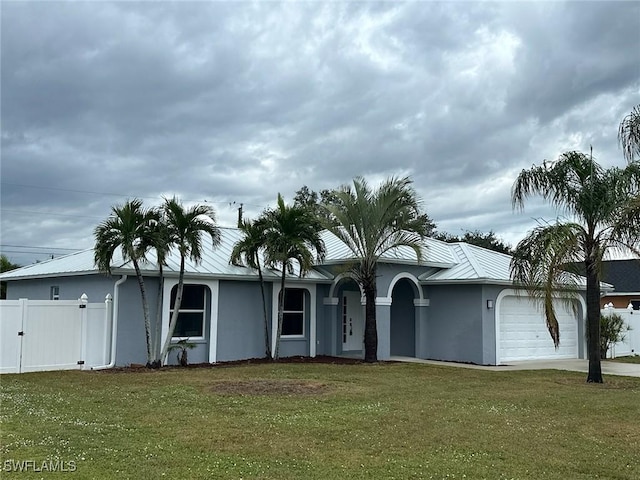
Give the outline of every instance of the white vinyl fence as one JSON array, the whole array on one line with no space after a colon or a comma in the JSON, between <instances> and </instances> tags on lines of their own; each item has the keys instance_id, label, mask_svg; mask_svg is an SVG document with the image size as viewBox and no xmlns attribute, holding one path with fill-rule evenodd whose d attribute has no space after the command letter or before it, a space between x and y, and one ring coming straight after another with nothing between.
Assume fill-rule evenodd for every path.
<instances>
[{"instance_id":1,"label":"white vinyl fence","mask_svg":"<svg viewBox=\"0 0 640 480\"><path fill-rule=\"evenodd\" d=\"M622 342L618 342L611 348L607 354L607 358L613 358L631 355L640 355L640 310L631 310L620 308L612 308L608 307L601 310L602 315L610 315L615 313L621 316L624 322L630 329L624 333L624 338Z\"/></svg>"},{"instance_id":2,"label":"white vinyl fence","mask_svg":"<svg viewBox=\"0 0 640 480\"><path fill-rule=\"evenodd\" d=\"M79 369L87 369L109 362L112 303L111 295L107 295L104 303L89 303L86 294L76 301L54 300L0 300L0 373L17 373L52 370Z\"/></svg>"}]
</instances>

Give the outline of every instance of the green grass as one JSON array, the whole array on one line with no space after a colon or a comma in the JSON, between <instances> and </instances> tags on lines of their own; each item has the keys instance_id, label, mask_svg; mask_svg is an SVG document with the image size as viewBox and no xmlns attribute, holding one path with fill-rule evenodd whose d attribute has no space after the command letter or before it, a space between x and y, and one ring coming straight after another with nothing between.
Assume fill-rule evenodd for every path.
<instances>
[{"instance_id":1,"label":"green grass","mask_svg":"<svg viewBox=\"0 0 640 480\"><path fill-rule=\"evenodd\" d=\"M631 355L633 356L629 356L617 357L613 359L608 359L608 361L612 361L625 363L640 364L640 355Z\"/></svg>"},{"instance_id":2,"label":"green grass","mask_svg":"<svg viewBox=\"0 0 640 480\"><path fill-rule=\"evenodd\" d=\"M282 364L248 365L207 369L175 369L137 372L56 372L1 376L1 462L20 460L76 462L75 473L2 473L2 478L58 478L178 479L201 478L286 479L452 479L635 479L640 478L640 378L607 377L605 385L588 385L582 373L551 371L494 372L428 365L387 363L374 365Z\"/></svg>"}]
</instances>

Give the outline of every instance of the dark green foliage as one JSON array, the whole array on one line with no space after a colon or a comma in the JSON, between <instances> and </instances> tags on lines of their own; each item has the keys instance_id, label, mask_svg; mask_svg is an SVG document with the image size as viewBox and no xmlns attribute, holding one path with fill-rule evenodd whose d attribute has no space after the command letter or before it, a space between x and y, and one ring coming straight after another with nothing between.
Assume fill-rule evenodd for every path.
<instances>
[{"instance_id":1,"label":"dark green foliage","mask_svg":"<svg viewBox=\"0 0 640 480\"><path fill-rule=\"evenodd\" d=\"M14 264L4 255L0 255L0 273L20 268L20 265ZM6 299L6 282L0 282L0 299Z\"/></svg>"},{"instance_id":2,"label":"dark green foliage","mask_svg":"<svg viewBox=\"0 0 640 480\"><path fill-rule=\"evenodd\" d=\"M433 234L433 238L450 243L462 242L510 255L512 252L512 247L496 235L492 230L486 233L478 230L466 231L461 237L444 232L437 232Z\"/></svg>"}]
</instances>

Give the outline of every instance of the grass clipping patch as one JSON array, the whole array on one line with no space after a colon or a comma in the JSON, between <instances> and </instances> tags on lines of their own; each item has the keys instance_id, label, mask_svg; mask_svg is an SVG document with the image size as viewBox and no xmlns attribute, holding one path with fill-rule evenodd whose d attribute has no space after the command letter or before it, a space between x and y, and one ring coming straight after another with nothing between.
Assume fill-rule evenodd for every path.
<instances>
[{"instance_id":1,"label":"grass clipping patch","mask_svg":"<svg viewBox=\"0 0 640 480\"><path fill-rule=\"evenodd\" d=\"M223 381L214 383L211 389L212 393L231 395L319 395L327 392L331 389L327 384L320 382L304 380L277 380L258 379L254 380L245 380Z\"/></svg>"}]
</instances>

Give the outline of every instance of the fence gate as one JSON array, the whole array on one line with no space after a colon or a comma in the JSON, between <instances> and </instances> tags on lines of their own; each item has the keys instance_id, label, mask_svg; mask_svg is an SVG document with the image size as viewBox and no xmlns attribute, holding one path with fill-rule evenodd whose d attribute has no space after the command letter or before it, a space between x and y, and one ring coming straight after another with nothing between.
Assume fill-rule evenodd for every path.
<instances>
[{"instance_id":1,"label":"fence gate","mask_svg":"<svg viewBox=\"0 0 640 480\"><path fill-rule=\"evenodd\" d=\"M3 300L0 304L0 373L17 373L52 370L78 369L83 368L87 356L86 347L89 335L94 338L95 333L104 331L107 309L106 304L88 304L86 295L75 301L26 300ZM103 343L106 339L102 338L97 343Z\"/></svg>"}]
</instances>

